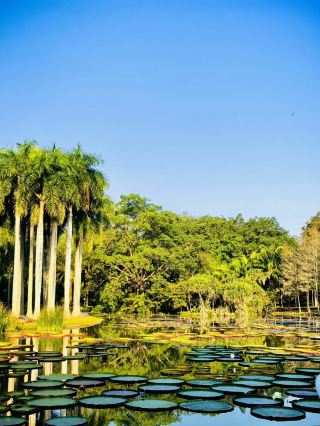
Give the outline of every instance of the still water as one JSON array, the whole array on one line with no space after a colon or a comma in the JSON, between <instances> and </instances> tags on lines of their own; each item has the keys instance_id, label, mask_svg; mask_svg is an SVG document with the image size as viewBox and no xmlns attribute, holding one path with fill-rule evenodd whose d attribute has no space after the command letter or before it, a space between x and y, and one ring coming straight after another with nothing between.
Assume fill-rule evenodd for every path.
<instances>
[{"instance_id":1,"label":"still water","mask_svg":"<svg viewBox=\"0 0 320 426\"><path fill-rule=\"evenodd\" d=\"M27 335L9 338L2 335L0 340L12 344L0 347L0 396L15 391L22 391L25 397L34 389L26 389L24 384L30 381L43 380L43 375L68 374L80 377L87 373L108 373L112 376L127 375L142 376L141 383L121 382L111 378L94 388L89 384L77 388L77 399L95 395L111 389L138 390L140 394L126 401L152 399L170 401L178 404L193 401L180 396L176 391L164 394L150 394L143 391L146 380L154 378L177 378L183 380L180 390L214 390L219 388L195 387L186 382L195 379L220 381L224 384L233 383L244 375L265 377L269 382L264 387L255 387L251 394L283 400L284 406L291 407L293 401L300 399L286 394L291 389L314 389L315 372L306 383L298 379L296 387L291 384L295 376L290 377L286 386L274 384L274 380L281 380L281 374L297 374L296 368L320 368L320 342L317 338L319 320L308 321L304 320L296 321L282 318L268 322L267 328L255 327L248 332L230 327L219 328L217 336L199 336L195 331L170 319L144 322L105 320L102 325L86 330L76 328L64 330L62 337ZM179 407L170 411L137 411L125 406L110 408L89 408L78 405L72 408L41 410L26 417L30 426L44 424L48 419L58 416L80 416L86 418L89 425L204 425L263 425L270 424L270 420L254 417L248 408L238 407L233 400L241 395L224 394L218 401L230 403L232 411L218 414L208 414L186 411ZM303 420L285 421L289 425L320 425L320 414L307 412ZM23 371L23 364L17 369L8 369L4 362L11 352L10 363L29 361L37 363L42 368ZM26 404L18 399L22 396L18 394L15 398L0 404ZM0 415L22 417L9 411Z\"/></svg>"}]
</instances>

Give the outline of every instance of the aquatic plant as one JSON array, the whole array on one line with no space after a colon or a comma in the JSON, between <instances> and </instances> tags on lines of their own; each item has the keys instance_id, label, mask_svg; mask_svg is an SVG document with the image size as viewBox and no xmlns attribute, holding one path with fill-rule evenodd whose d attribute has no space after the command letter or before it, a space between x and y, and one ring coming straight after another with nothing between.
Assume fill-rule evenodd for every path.
<instances>
[{"instance_id":1,"label":"aquatic plant","mask_svg":"<svg viewBox=\"0 0 320 426\"><path fill-rule=\"evenodd\" d=\"M46 331L59 332L63 330L63 309L62 307L58 307L57 309L53 311L49 311L45 310L41 311L40 315L37 322L37 330L40 331Z\"/></svg>"}]
</instances>

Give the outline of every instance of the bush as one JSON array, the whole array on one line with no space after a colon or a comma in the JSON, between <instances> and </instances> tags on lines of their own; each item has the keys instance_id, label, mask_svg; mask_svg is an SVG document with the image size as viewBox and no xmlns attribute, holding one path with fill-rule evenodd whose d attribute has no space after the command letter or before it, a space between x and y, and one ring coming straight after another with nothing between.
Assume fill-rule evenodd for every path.
<instances>
[{"instance_id":1,"label":"bush","mask_svg":"<svg viewBox=\"0 0 320 426\"><path fill-rule=\"evenodd\" d=\"M10 331L16 329L16 321L15 319L10 313L4 305L0 302L0 333L2 333L6 331Z\"/></svg>"},{"instance_id":2,"label":"bush","mask_svg":"<svg viewBox=\"0 0 320 426\"><path fill-rule=\"evenodd\" d=\"M63 309L62 307L58 307L53 311L49 311L45 310L41 311L39 318L37 321L37 330L40 331L44 331L61 332L63 329Z\"/></svg>"}]
</instances>

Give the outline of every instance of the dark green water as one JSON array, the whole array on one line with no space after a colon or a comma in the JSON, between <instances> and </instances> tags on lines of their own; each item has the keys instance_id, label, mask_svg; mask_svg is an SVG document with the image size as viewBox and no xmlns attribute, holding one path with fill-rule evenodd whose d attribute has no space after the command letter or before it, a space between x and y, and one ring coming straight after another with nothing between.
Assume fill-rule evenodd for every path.
<instances>
[{"instance_id":1,"label":"dark green water","mask_svg":"<svg viewBox=\"0 0 320 426\"><path fill-rule=\"evenodd\" d=\"M133 327L130 322L105 321L101 326L87 330L88 336L101 338L104 343L89 342L82 349L80 344L80 352L87 356L84 360L58 360L54 362L39 362L43 367L42 371L32 370L18 378L8 377L9 369L2 370L0 390L0 394L23 389L23 383L32 380L37 380L38 375L69 374L80 376L88 372L111 373L115 375L134 375L145 376L149 379L159 377L177 377L186 381L193 379L217 379L227 383L235 381L243 375L273 375L287 373L295 373L296 368L320 368L320 363L312 361L310 353L304 353L304 360L294 361L287 359L291 351L284 352L283 348L311 345L314 349L314 353L319 352L318 340L308 338L308 333L313 336L318 326L317 322L296 322L282 319L277 322L285 328L277 329L274 321L269 323L269 329L254 336L241 337L241 330L235 330L238 336L229 338L195 339L193 345L181 341L162 343L148 342L144 340L146 335L162 331L169 335L180 330L174 321L152 322ZM79 415L85 417L90 425L209 425L213 424L228 426L257 425L270 424L269 420L260 419L250 414L250 408L241 408L233 404L234 395L226 395L220 400L234 405L233 411L214 415L189 412L178 408L172 411L160 412L134 411L125 407L105 409L95 409L79 407L35 413L28 418L30 425L41 424L48 418L60 415ZM63 338L25 336L10 340L15 345L33 345L33 351L56 351L65 356L78 354L79 329L65 330ZM286 395L287 387L279 387L272 384L269 388L255 390L254 395L282 398L288 408L296 398ZM230 350L242 359L242 362L248 362L260 357L280 357L281 361L270 365L261 364L244 366L232 358L222 361L217 358ZM102 391L109 389L137 389L138 385L121 385L108 381L101 387L78 390L77 399L89 395L100 395ZM306 419L294 421L286 421L286 424L307 425L320 425L320 414L306 412ZM137 398L159 399L179 403L190 401L178 397L176 393L161 395L140 394ZM209 355L218 354L215 359L200 362L202 353L196 350L208 346ZM24 354L13 357L10 362L24 360ZM190 352L200 359L191 362ZM126 341L122 338L136 338L134 342ZM182 389L197 389L183 384ZM314 387L311 379L309 389ZM251 353L257 350L263 354ZM0 341L10 341L4 337Z\"/></svg>"}]
</instances>

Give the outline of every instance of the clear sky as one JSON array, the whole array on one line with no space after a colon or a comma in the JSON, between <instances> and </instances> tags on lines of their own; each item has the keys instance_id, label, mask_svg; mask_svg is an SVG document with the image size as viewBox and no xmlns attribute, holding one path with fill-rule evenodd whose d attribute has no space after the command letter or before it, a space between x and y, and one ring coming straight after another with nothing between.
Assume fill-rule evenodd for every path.
<instances>
[{"instance_id":1,"label":"clear sky","mask_svg":"<svg viewBox=\"0 0 320 426\"><path fill-rule=\"evenodd\" d=\"M104 160L104 170L109 179L111 196L116 201L122 193L140 193L166 209L198 215L234 216L241 211L245 218L256 216L275 216L283 227L298 235L302 224L320 209L320 0L26 0L0 0L0 146L9 147L26 139L35 139L42 145L56 144L68 149L79 143L87 150L99 153Z\"/></svg>"}]
</instances>

